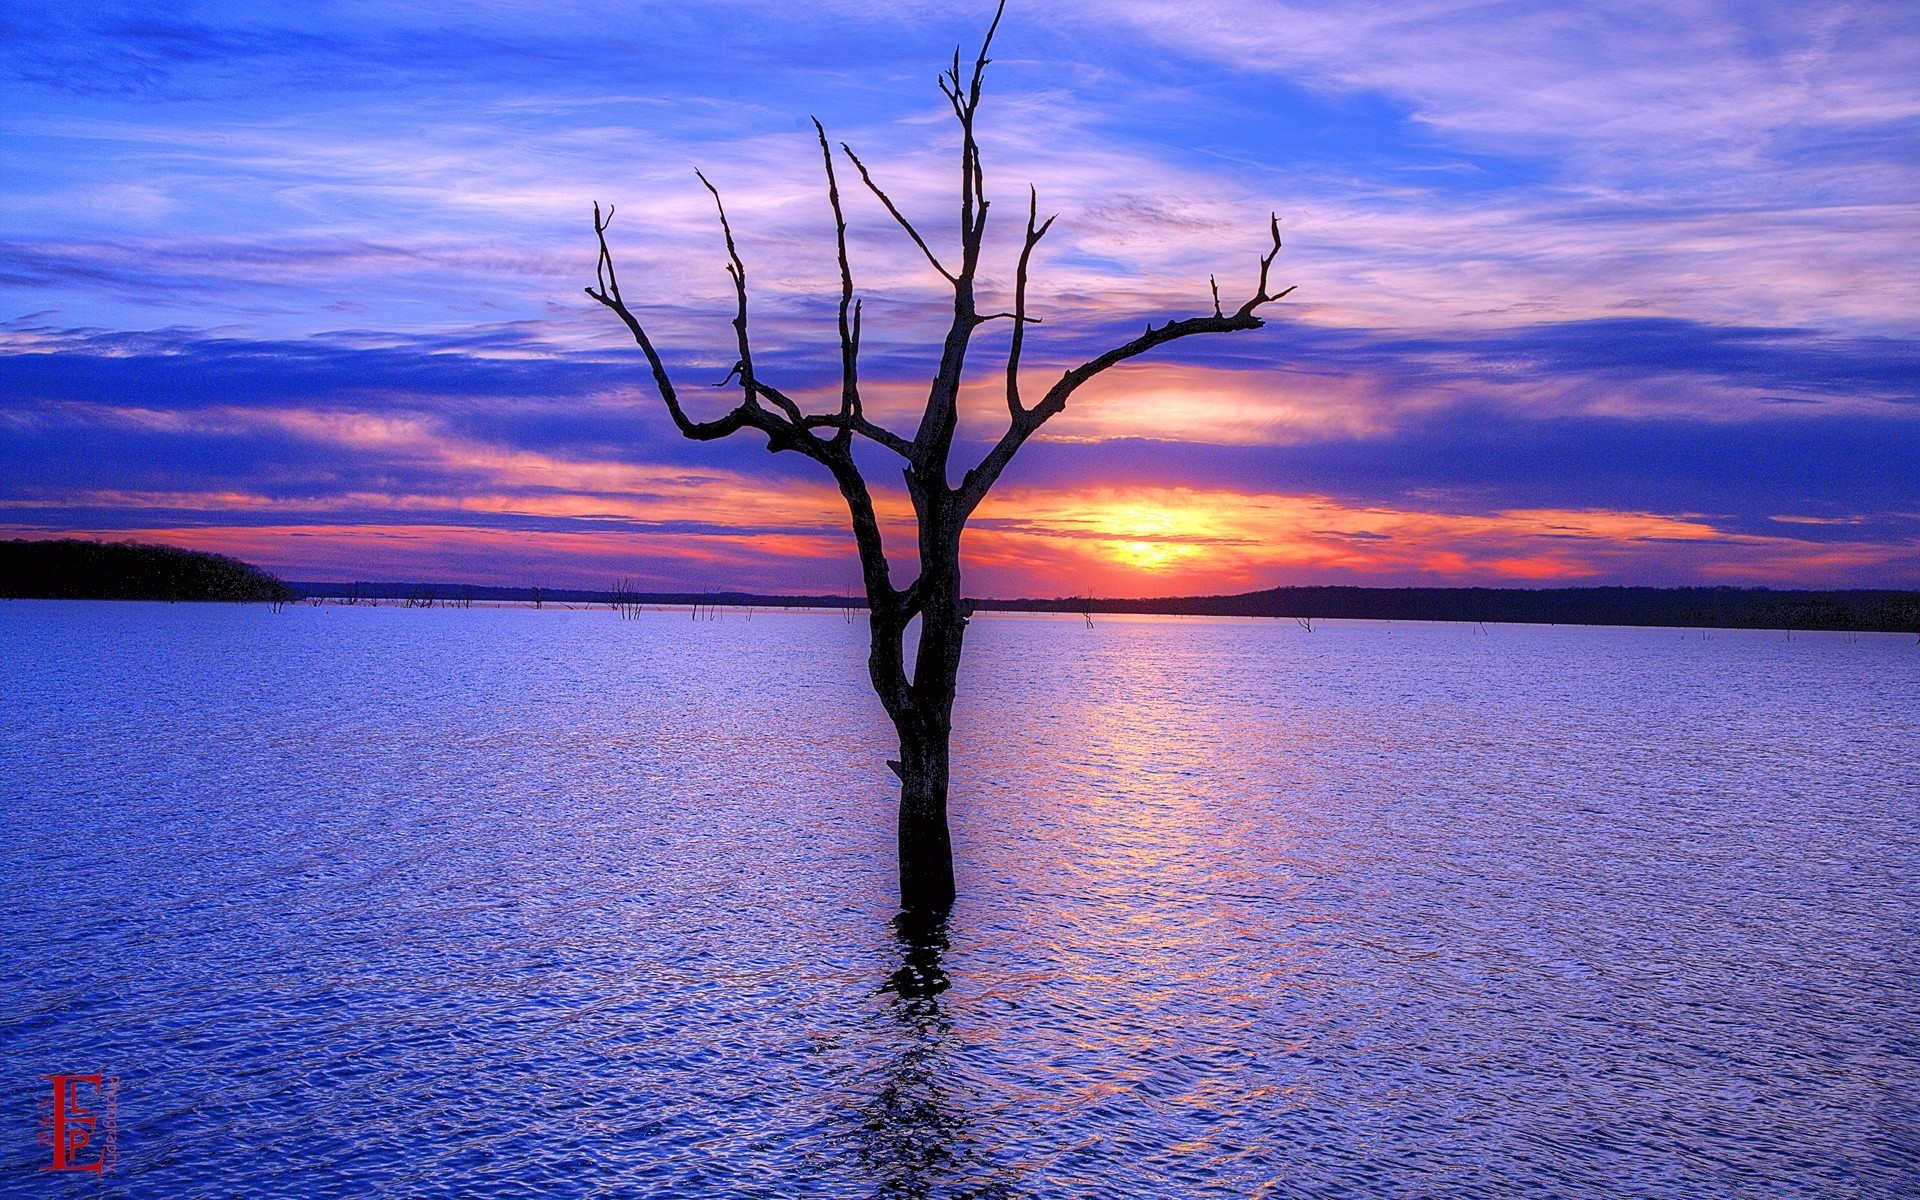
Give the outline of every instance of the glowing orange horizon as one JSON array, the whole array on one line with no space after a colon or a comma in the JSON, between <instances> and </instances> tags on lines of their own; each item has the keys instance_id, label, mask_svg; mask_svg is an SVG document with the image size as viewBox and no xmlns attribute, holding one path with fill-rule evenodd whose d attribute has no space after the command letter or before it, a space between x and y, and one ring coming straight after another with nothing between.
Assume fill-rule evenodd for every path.
<instances>
[{"instance_id":1,"label":"glowing orange horizon","mask_svg":"<svg viewBox=\"0 0 1920 1200\"><path fill-rule=\"evenodd\" d=\"M1344 505L1326 497L1197 489L1107 486L1073 489L1014 488L988 498L963 546L970 593L995 597L1091 595L1133 597L1249 591L1289 583L1540 586L1645 575L1645 567L1698 582L1791 582L1836 587L1854 570L1900 560L1903 548L1724 533L1697 517L1589 510L1520 510L1467 514ZM92 537L163 542L234 555L294 578L425 580L598 588L627 575L660 590L700 587L783 593L838 592L857 585L858 571L835 497L826 488L799 491L723 473L633 472L647 476L647 494L499 491L461 496L355 494L304 506L306 519L246 523L287 507L264 496L225 491L89 497L195 515L165 527L97 530ZM881 495L882 513L903 574L913 569L908 513L899 498ZM489 521L546 520L554 527L510 528ZM11 535L49 536L55 530L15 526Z\"/></svg>"}]
</instances>

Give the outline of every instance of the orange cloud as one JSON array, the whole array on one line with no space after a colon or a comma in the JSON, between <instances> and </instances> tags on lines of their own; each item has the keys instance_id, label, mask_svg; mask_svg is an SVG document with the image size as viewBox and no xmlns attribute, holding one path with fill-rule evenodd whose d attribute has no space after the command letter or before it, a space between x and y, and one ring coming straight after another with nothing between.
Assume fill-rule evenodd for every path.
<instances>
[{"instance_id":1,"label":"orange cloud","mask_svg":"<svg viewBox=\"0 0 1920 1200\"><path fill-rule=\"evenodd\" d=\"M836 591L857 578L843 500L828 482L765 479L726 470L626 463L507 448L451 434L435 417L386 418L351 412L216 410L184 415L118 408L116 418L136 426L253 423L389 462L430 466L403 488L285 497L229 487L201 491L97 489L16 501L16 510L86 508L161 515L173 528L97 532L103 536L156 538L234 554L298 578L375 578L602 586L615 575L634 575L659 588L744 587L770 591ZM1863 569L1913 558L1912 545L1820 542L1728 533L1693 515L1606 510L1520 509L1474 514L1341 503L1323 496L1119 485L1075 488L1013 487L990 495L963 543L972 594L987 596L1097 594L1132 596L1253 590L1281 583L1461 584L1493 580L1534 583L1610 578L1845 584ZM1120 375L1119 414L1067 427L1090 436L1138 436L1148 429L1127 425L1164 402L1186 402L1185 421L1222 421L1252 402L1240 394L1196 400L1193 371L1155 369ZM874 497L902 578L912 571L914 544L905 496L883 487ZM1369 419L1365 404L1315 415L1277 400L1249 427L1248 437L1283 439L1291 421Z\"/></svg>"},{"instance_id":2,"label":"orange cloud","mask_svg":"<svg viewBox=\"0 0 1920 1200\"><path fill-rule=\"evenodd\" d=\"M1344 505L1324 497L1158 488L1100 488L1071 491L1017 488L990 498L963 543L970 593L982 596L1143 596L1244 591L1291 583L1462 585L1499 580L1532 585L1621 577L1838 586L1863 569L1915 558L1915 546L1817 542L1723 533L1698 520L1662 514L1547 510L1465 514ZM224 493L91 497L103 501L152 501L204 515L191 525L96 531L94 537L159 541L232 554L296 578L427 580L598 587L623 574L662 590L696 587L838 592L858 581L851 540L824 497L810 524L761 506L762 494L701 478L657 496L349 496L310 509L310 519L248 525L276 505L262 497ZM913 570L909 530L895 506L887 521L901 579ZM509 519L537 519L539 528L505 528ZM15 526L11 532L42 536L52 530Z\"/></svg>"},{"instance_id":3,"label":"orange cloud","mask_svg":"<svg viewBox=\"0 0 1920 1200\"><path fill-rule=\"evenodd\" d=\"M1379 435L1393 427L1395 417L1420 403L1397 395L1380 380L1360 372L1250 371L1151 361L1115 367L1076 393L1066 410L1046 426L1045 438L1060 441L1095 441L1131 438L1193 442L1215 445L1287 445L1311 441ZM964 435L983 441L994 439L1005 426L1004 378L989 377L966 391L962 412ZM1059 376L1059 371L1023 371L1023 398L1033 404Z\"/></svg>"},{"instance_id":4,"label":"orange cloud","mask_svg":"<svg viewBox=\"0 0 1920 1200\"><path fill-rule=\"evenodd\" d=\"M1621 573L1638 562L1671 569L1676 552L1687 556L1681 573L1819 580L1822 574L1887 561L1903 552L1898 547L1817 545L1788 539L1728 534L1692 517L1633 512L1533 510L1462 514L1376 507L1354 508L1323 497L1174 489L1104 488L1071 493L1016 489L990 498L965 545L978 593L1063 595L1089 591L1115 597L1251 590L1283 583L1324 582L1462 584L1490 578L1520 582L1571 581Z\"/></svg>"}]
</instances>

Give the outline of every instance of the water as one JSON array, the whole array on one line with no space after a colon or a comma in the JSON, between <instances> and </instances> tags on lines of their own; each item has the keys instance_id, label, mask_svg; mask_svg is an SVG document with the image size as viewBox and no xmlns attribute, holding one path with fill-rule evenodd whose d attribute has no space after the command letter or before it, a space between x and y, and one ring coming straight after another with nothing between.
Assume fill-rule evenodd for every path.
<instances>
[{"instance_id":1,"label":"water","mask_svg":"<svg viewBox=\"0 0 1920 1200\"><path fill-rule=\"evenodd\" d=\"M89 1196L1880 1197L1920 1195L1920 649L1911 637L1333 623L982 617L973 625L959 722L954 817L962 900L945 932L893 928L887 731L864 685L862 630L830 617L534 611L0 603L0 1194ZM47 1072L117 1073L118 1164L101 1180L44 1174L33 1122Z\"/></svg>"}]
</instances>

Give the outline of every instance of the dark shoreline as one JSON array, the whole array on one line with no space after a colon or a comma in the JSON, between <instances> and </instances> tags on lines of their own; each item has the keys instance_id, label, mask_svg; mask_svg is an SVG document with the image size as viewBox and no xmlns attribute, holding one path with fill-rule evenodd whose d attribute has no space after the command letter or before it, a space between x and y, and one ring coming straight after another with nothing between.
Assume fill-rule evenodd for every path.
<instances>
[{"instance_id":1,"label":"dark shoreline","mask_svg":"<svg viewBox=\"0 0 1920 1200\"><path fill-rule=\"evenodd\" d=\"M1871 589L1823 590L1615 587L1538 589L1369 587L1283 587L1238 595L1127 599L1075 598L975 599L975 611L1244 617L1294 619L1358 619L1449 622L1920 633L1920 591ZM654 592L381 582L341 583L295 582L289 585L303 596L357 602L452 605L474 602L687 606L864 610L862 598L831 594L767 595L736 591Z\"/></svg>"},{"instance_id":2,"label":"dark shoreline","mask_svg":"<svg viewBox=\"0 0 1920 1200\"><path fill-rule=\"evenodd\" d=\"M0 541L0 599L92 599L285 603L294 598L293 589L271 574L239 560L220 555L157 544L125 542L113 543L74 538Z\"/></svg>"},{"instance_id":3,"label":"dark shoreline","mask_svg":"<svg viewBox=\"0 0 1920 1200\"><path fill-rule=\"evenodd\" d=\"M975 611L1239 617L1300 620L1347 619L1439 622L1920 633L1920 591L1880 589L1825 590L1712 587L1467 588L1284 587L1231 595L1179 596L1139 599L1063 598L981 599L972 601ZM62 540L0 541L0 599L115 599L286 603L297 599L423 607L464 607L477 602L614 606L631 611L646 606L863 610L862 597L844 594L766 595L737 591L642 592L632 588L574 589L412 582L284 582L261 569L223 556L159 545Z\"/></svg>"},{"instance_id":4,"label":"dark shoreline","mask_svg":"<svg viewBox=\"0 0 1920 1200\"><path fill-rule=\"evenodd\" d=\"M983 603L980 607L1009 611L1057 611L1316 619L1356 619L1459 622L1920 633L1920 590L1785 590L1721 587L1702 588L1602 587L1538 589L1462 588L1374 588L1326 586L1278 588L1238 595L1090 601L1022 600Z\"/></svg>"}]
</instances>

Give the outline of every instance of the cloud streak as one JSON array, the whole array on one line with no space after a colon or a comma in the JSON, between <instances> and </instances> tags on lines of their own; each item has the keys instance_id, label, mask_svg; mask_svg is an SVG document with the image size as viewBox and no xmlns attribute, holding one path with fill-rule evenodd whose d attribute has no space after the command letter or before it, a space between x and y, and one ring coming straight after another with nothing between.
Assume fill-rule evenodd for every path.
<instances>
[{"instance_id":1,"label":"cloud streak","mask_svg":"<svg viewBox=\"0 0 1920 1200\"><path fill-rule=\"evenodd\" d=\"M999 590L1079 590L1078 574L1120 593L1308 578L1913 582L1920 376L1919 257L1920 24L1902 7L1605 3L1564 6L1090 0L1012 12L983 120L996 220L985 294L1003 299L1026 181L1061 219L1035 266L1035 383L1160 320L1205 308L1210 274L1230 298L1246 286L1268 212L1282 215L1291 297L1267 330L1127 366L1092 386L1007 478L1024 511L998 509L969 547L980 579ZM0 203L0 517L27 531L151 529L248 548L296 574L410 549L424 566L598 572L627 552L678 569L814 588L847 551L831 489L752 444L684 445L656 412L641 362L579 290L592 271L586 204L613 201L623 273L690 394L731 365L728 290L699 164L724 188L753 275L758 357L796 395L834 387L832 238L808 113L859 147L937 242L951 233L951 134L927 76L981 20L936 4L684 5L634 18L613 3L293 6L222 2L176 10L30 3L0 18L0 129L15 169ZM937 282L877 208L851 194L852 252L866 311L871 412L911 423L948 311ZM1004 412L984 378L961 429L976 455Z\"/></svg>"},{"instance_id":2,"label":"cloud streak","mask_svg":"<svg viewBox=\"0 0 1920 1200\"><path fill-rule=\"evenodd\" d=\"M967 544L977 586L1011 594L1101 588L1119 594L1259 586L1262 579L1542 579L1905 583L1920 529L1920 418L1907 373L1877 347L1818 339L1800 331L1738 331L1670 325L1622 330L1607 323L1441 340L1346 334L1317 343L1316 358L1277 375L1234 366L1155 366L1120 375L1018 461ZM597 549L567 576L578 583L621 542L666 585L679 567L818 591L851 562L839 497L822 477L744 441L698 446L677 438L639 382L633 357L513 348L512 336L367 347L200 338L189 334L86 334L16 326L0 363L0 443L7 451L0 520L15 529L196 530L254 548L274 537L269 564L310 575L357 544L382 554L460 529L432 562L491 532ZM1630 402L1648 379L1703 392L1822 395L1820 402L1644 413ZM1511 380L1549 360L1558 385L1600 398L1583 408L1552 407ZM487 546L468 571L516 574L549 559ZM906 501L876 469L883 519L903 549ZM994 397L986 396L966 428L992 430ZM325 556L298 528L325 530Z\"/></svg>"}]
</instances>

